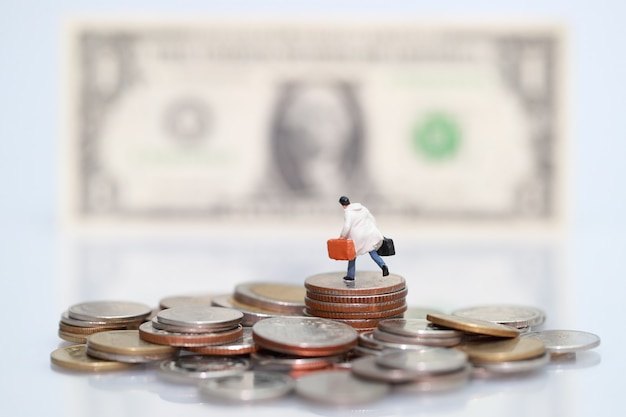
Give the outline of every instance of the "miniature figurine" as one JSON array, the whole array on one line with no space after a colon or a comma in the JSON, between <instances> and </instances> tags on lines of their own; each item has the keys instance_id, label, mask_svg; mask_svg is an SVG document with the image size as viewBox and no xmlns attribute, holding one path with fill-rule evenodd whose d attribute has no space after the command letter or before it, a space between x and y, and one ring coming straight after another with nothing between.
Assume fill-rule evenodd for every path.
<instances>
[{"instance_id":1,"label":"miniature figurine","mask_svg":"<svg viewBox=\"0 0 626 417\"><path fill-rule=\"evenodd\" d=\"M340 196L339 203L344 207L344 224L340 234L340 238L351 239L354 243L356 252L356 256L352 259L348 261L347 274L343 280L352 281L355 279L355 271L356 257L367 253L382 270L382 275L386 276L390 274L387 266L377 251L381 247L384 237L377 227L374 217L366 207L359 203L351 203L347 196Z\"/></svg>"}]
</instances>

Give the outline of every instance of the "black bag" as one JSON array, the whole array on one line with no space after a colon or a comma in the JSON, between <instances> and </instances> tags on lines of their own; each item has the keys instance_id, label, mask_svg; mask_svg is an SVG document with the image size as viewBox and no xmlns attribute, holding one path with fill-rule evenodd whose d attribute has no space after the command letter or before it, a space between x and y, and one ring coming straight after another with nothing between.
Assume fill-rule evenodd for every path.
<instances>
[{"instance_id":1,"label":"black bag","mask_svg":"<svg viewBox=\"0 0 626 417\"><path fill-rule=\"evenodd\" d=\"M393 240L391 238L384 237L383 242L381 246L377 251L378 255L383 256L390 256L395 255L395 248Z\"/></svg>"}]
</instances>

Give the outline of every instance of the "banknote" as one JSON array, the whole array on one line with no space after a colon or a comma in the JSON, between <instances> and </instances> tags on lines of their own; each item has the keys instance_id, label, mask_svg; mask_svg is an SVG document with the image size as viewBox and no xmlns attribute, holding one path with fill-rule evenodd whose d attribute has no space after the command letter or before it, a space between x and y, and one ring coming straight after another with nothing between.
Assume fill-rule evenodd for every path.
<instances>
[{"instance_id":1,"label":"banknote","mask_svg":"<svg viewBox=\"0 0 626 417\"><path fill-rule=\"evenodd\" d=\"M458 224L525 223L552 226L563 221L566 178L565 94L567 71L565 30L559 25L428 24L413 22L300 21L296 22L164 20L151 21L75 20L66 24L64 101L66 113L63 155L64 214L78 223L143 221L159 223L179 220L203 222L245 219L313 219L336 214L341 194L367 205L378 217L400 219L407 224L451 221Z\"/></svg>"}]
</instances>

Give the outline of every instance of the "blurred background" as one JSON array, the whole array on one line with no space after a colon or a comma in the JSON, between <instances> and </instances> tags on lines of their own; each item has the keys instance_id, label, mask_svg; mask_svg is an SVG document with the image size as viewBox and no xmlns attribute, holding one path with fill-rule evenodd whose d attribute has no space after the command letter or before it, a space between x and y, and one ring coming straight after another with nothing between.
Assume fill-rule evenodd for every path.
<instances>
[{"instance_id":1,"label":"blurred background","mask_svg":"<svg viewBox=\"0 0 626 417\"><path fill-rule=\"evenodd\" d=\"M495 415L504 412L583 416L599 408L614 411L624 338L617 329L622 315L625 192L618 179L626 174L621 158L626 148L620 130L626 56L618 42L625 35L619 18L625 7L616 1L484 2L362 1L326 2L180 1L175 5L163 1L97 2L56 1L36 6L0 0L0 115L0 232L0 259L6 328L2 349L11 376L2 382L3 408L13 415L74 415L184 412L193 416L212 409L172 389L158 390L142 375L98 377L59 374L49 368L49 353L63 342L56 335L59 316L70 304L97 299L136 300L156 306L160 298L177 294L230 292L237 283L259 280L301 284L308 275L345 269L344 263L328 259L325 240L338 236L344 217L337 198L344 194L370 208L384 234L395 239L397 255L387 260L391 271L407 278L409 305L444 310L490 303L527 304L547 311L546 328L570 328L598 333L604 341L587 366L557 371L535 380L476 387L447 400L389 401L367 410L371 414ZM263 413L332 414L291 400L254 411ZM363 257L356 268L375 269L373 262ZM253 411L244 407L227 410L245 416ZM515 409L523 399L536 405ZM42 401L32 402L33 390Z\"/></svg>"}]
</instances>

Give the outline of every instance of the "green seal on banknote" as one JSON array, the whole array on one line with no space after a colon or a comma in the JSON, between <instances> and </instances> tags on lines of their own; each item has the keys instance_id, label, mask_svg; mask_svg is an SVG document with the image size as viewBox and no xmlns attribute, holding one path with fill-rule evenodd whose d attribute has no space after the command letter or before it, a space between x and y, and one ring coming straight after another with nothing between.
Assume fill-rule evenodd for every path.
<instances>
[{"instance_id":1,"label":"green seal on banknote","mask_svg":"<svg viewBox=\"0 0 626 417\"><path fill-rule=\"evenodd\" d=\"M460 142L460 130L456 122L451 116L441 113L432 113L427 116L417 124L413 137L413 142L415 147L418 152L433 161L440 161L448 159L452 157L457 153Z\"/></svg>"}]
</instances>

